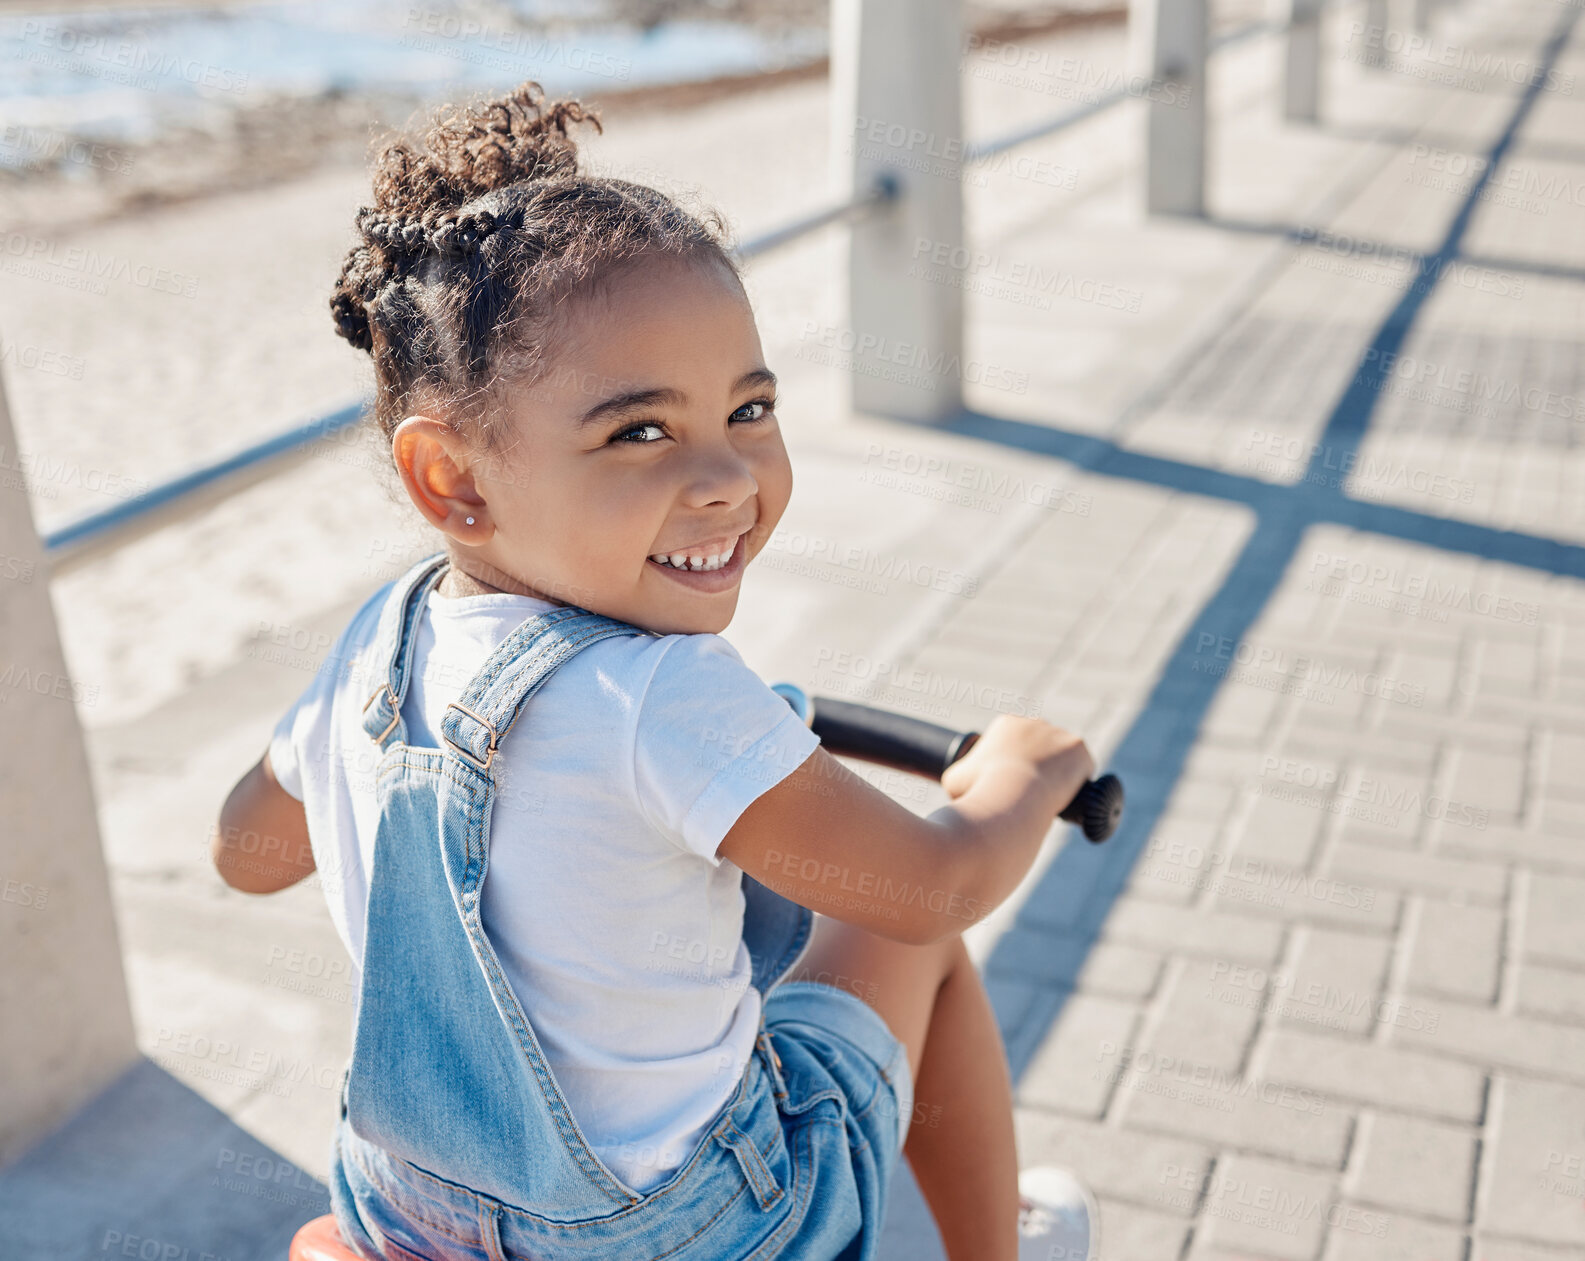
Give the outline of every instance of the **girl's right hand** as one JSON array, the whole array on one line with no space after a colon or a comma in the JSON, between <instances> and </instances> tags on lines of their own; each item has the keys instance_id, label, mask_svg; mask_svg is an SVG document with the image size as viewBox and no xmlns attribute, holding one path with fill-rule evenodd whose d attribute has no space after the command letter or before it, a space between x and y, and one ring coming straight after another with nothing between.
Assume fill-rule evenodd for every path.
<instances>
[{"instance_id":1,"label":"girl's right hand","mask_svg":"<svg viewBox=\"0 0 1585 1261\"><path fill-rule=\"evenodd\" d=\"M1095 761L1080 736L1040 719L1001 714L994 717L967 753L943 772L940 782L952 801L960 798L995 767L1013 767L1027 775L1033 775L1058 801L1054 811L1064 809L1096 771Z\"/></svg>"}]
</instances>

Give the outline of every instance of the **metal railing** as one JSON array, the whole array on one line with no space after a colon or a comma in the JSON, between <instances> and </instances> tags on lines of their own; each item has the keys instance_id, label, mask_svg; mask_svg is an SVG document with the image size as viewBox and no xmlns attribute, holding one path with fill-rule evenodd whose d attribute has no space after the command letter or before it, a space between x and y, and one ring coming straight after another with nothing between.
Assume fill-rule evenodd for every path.
<instances>
[{"instance_id":1,"label":"metal railing","mask_svg":"<svg viewBox=\"0 0 1585 1261\"><path fill-rule=\"evenodd\" d=\"M371 403L364 399L194 469L108 509L88 514L41 537L51 574L59 574L222 501L241 490L284 471L310 457L321 442L359 425ZM881 172L860 193L797 218L745 241L733 251L741 261L759 257L830 225L862 221L904 198L906 183L891 172ZM962 160L965 166L983 162L1015 147L1059 133L1128 100L1147 97L1150 91L1166 86L1167 81L1157 77L1140 86L1120 86L1093 100L1036 124L1015 129L998 138L964 146ZM1284 33L1292 23L1254 20L1207 42L1206 53L1215 53L1258 36Z\"/></svg>"}]
</instances>

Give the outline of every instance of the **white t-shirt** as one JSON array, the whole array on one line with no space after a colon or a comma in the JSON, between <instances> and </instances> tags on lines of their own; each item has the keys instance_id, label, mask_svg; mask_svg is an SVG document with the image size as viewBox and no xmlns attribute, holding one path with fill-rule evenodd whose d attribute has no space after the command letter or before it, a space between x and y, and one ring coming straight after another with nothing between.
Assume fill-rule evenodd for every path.
<instances>
[{"instance_id":1,"label":"white t-shirt","mask_svg":"<svg viewBox=\"0 0 1585 1261\"><path fill-rule=\"evenodd\" d=\"M742 871L714 851L744 809L808 758L820 741L722 637L711 634L613 636L585 647L563 664L525 704L492 761L497 787L490 823L490 858L482 898L482 923L586 1139L617 1176L640 1192L657 1185L682 1163L735 1087L757 1033L760 1003L742 938ZM373 778L381 753L362 726L361 708L384 674L368 657L389 582L359 610L272 736L268 756L281 786L304 802L312 846L333 922L359 970L378 813ZM500 642L529 616L558 607L536 598L504 594L448 598L429 593L418 627L403 715L411 747L438 747L440 717Z\"/></svg>"}]
</instances>

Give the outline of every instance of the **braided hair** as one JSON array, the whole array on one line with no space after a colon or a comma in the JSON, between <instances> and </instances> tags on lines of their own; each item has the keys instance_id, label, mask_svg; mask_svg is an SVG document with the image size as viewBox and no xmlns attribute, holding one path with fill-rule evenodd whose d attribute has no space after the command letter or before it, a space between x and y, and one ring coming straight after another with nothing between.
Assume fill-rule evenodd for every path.
<instances>
[{"instance_id":1,"label":"braided hair","mask_svg":"<svg viewBox=\"0 0 1585 1261\"><path fill-rule=\"evenodd\" d=\"M443 106L418 144L403 136L384 141L373 159L373 204L360 209L355 220L360 241L347 255L329 302L338 334L372 357L376 381L375 420L387 443L402 417L414 410L437 407L490 450L504 445L490 401L505 385L530 383L546 369L557 305L594 284L614 266L652 253L718 261L738 276L723 220L716 211L697 218L657 188L580 171L569 125L586 121L603 131L598 116L573 99L546 104L539 84L529 81L499 98L460 108Z\"/></svg>"}]
</instances>

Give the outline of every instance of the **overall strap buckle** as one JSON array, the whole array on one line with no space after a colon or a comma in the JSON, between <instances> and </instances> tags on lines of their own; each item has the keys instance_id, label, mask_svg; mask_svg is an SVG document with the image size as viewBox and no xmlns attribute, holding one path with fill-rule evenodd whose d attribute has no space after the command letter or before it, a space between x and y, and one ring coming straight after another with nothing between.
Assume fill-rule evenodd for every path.
<instances>
[{"instance_id":1,"label":"overall strap buckle","mask_svg":"<svg viewBox=\"0 0 1585 1261\"><path fill-rule=\"evenodd\" d=\"M458 755L481 771L489 771L497 750L499 735L493 725L472 710L458 702L448 702L447 708L458 710L480 724L488 734L488 741L485 756L481 762L472 751L454 739L442 728L442 737Z\"/></svg>"},{"instance_id":2,"label":"overall strap buckle","mask_svg":"<svg viewBox=\"0 0 1585 1261\"><path fill-rule=\"evenodd\" d=\"M400 714L395 695L387 681L380 684L371 695L362 707L362 712L366 714L370 707L384 694L389 698L388 702L392 712L392 717L388 725L377 735L371 735L377 744L383 743L384 739L394 728L400 719Z\"/></svg>"}]
</instances>

